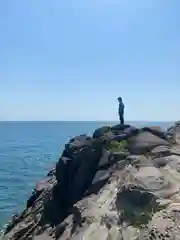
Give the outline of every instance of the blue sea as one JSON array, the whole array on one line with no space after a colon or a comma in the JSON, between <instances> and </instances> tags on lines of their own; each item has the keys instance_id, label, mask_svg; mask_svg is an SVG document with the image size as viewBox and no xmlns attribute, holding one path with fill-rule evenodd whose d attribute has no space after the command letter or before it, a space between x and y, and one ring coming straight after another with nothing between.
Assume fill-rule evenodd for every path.
<instances>
[{"instance_id":1,"label":"blue sea","mask_svg":"<svg viewBox=\"0 0 180 240\"><path fill-rule=\"evenodd\" d=\"M104 125L113 125L117 122L0 122L0 229L11 217L12 213L18 212L22 210L26 203L27 198L29 197L37 181L42 180L53 166L60 156L66 142L72 137L79 134L85 134L92 135L93 131L97 128ZM164 128L168 127L172 123L166 122L134 122L133 125L138 126L160 125Z\"/></svg>"}]
</instances>

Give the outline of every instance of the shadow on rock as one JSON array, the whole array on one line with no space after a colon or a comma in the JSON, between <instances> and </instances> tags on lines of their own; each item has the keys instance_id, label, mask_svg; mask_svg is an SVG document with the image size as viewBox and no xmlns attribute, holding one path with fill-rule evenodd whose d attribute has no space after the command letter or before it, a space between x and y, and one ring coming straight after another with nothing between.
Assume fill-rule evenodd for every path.
<instances>
[{"instance_id":1,"label":"shadow on rock","mask_svg":"<svg viewBox=\"0 0 180 240\"><path fill-rule=\"evenodd\" d=\"M119 192L118 192L116 200L116 207L118 211L120 214L120 219L124 221L128 222L136 226L140 226L142 224L147 224L151 219L154 213L159 210L156 196L152 194L152 193L140 186L132 185L130 186L123 186Z\"/></svg>"},{"instance_id":2,"label":"shadow on rock","mask_svg":"<svg viewBox=\"0 0 180 240\"><path fill-rule=\"evenodd\" d=\"M45 209L44 220L49 222L53 225L56 225L63 221L65 217L69 214L69 211L75 203L84 197L84 195L91 185L96 174L98 168L98 164L101 158L102 154L102 147L101 142L88 137L83 135L70 140L71 141L67 144L62 156L59 160L56 166L56 176L57 184L53 187L52 199L48 200ZM92 187L93 191L101 186L101 181L97 182ZM101 178L102 182L107 181L107 179L102 179Z\"/></svg>"},{"instance_id":3,"label":"shadow on rock","mask_svg":"<svg viewBox=\"0 0 180 240\"><path fill-rule=\"evenodd\" d=\"M98 171L95 176L91 185L85 194L85 196L88 196L92 194L97 194L102 187L107 183L111 176L111 171L109 170L110 171L104 170L100 170L102 171Z\"/></svg>"}]
</instances>

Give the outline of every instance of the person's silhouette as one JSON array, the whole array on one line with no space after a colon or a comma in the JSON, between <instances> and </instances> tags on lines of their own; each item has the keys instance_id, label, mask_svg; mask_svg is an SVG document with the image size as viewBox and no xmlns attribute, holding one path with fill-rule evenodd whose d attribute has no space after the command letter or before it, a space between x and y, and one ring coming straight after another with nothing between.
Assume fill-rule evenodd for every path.
<instances>
[{"instance_id":1,"label":"person's silhouette","mask_svg":"<svg viewBox=\"0 0 180 240\"><path fill-rule=\"evenodd\" d=\"M123 124L124 124L124 107L125 109L124 104L121 97L118 97L119 106L118 110L120 123Z\"/></svg>"}]
</instances>

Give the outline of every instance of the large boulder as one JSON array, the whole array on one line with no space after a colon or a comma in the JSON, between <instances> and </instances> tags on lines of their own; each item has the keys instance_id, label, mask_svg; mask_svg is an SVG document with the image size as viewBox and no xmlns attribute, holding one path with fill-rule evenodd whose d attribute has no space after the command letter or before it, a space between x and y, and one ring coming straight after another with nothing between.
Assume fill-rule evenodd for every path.
<instances>
[{"instance_id":1,"label":"large boulder","mask_svg":"<svg viewBox=\"0 0 180 240\"><path fill-rule=\"evenodd\" d=\"M149 222L148 227L147 235L146 236L147 238L145 239L155 239L165 239L172 240L170 239L179 240L180 238L180 204L178 203L172 203L174 204L169 204L169 206L164 210L160 212L155 213L152 218L151 222Z\"/></svg>"},{"instance_id":2,"label":"large boulder","mask_svg":"<svg viewBox=\"0 0 180 240\"><path fill-rule=\"evenodd\" d=\"M96 129L93 134L93 138L99 138L103 136L105 136L103 135L107 133L112 129L108 126L103 126L103 127Z\"/></svg>"},{"instance_id":3,"label":"large boulder","mask_svg":"<svg viewBox=\"0 0 180 240\"><path fill-rule=\"evenodd\" d=\"M116 200L116 205L117 211L121 213L123 211L122 217L123 221L127 221L131 223L132 224L147 224L150 219L151 221L151 215L149 214L152 210L153 208L156 212L158 205L157 201L158 197L154 195L152 191L140 184L135 183L125 182L121 187L117 195Z\"/></svg>"},{"instance_id":4,"label":"large boulder","mask_svg":"<svg viewBox=\"0 0 180 240\"><path fill-rule=\"evenodd\" d=\"M69 157L69 154L73 153L70 151L72 150L79 149L86 146L90 146L92 143L93 139L90 137L86 135L79 135L81 136L77 136L71 139L70 140L65 146L65 148L62 155L66 157Z\"/></svg>"},{"instance_id":5,"label":"large boulder","mask_svg":"<svg viewBox=\"0 0 180 240\"><path fill-rule=\"evenodd\" d=\"M143 131L147 132L147 131L153 134L154 135L166 140L167 140L167 138L165 132L162 131L161 128L153 127L145 127L140 130Z\"/></svg>"},{"instance_id":6,"label":"large boulder","mask_svg":"<svg viewBox=\"0 0 180 240\"><path fill-rule=\"evenodd\" d=\"M59 184L56 186L55 197L60 202L66 202L66 205L71 205L83 197L84 194L92 182L98 168L98 164L101 158L102 154L102 149L101 142L85 136L80 136L70 140L66 146L64 151L56 166L56 178Z\"/></svg>"},{"instance_id":7,"label":"large boulder","mask_svg":"<svg viewBox=\"0 0 180 240\"><path fill-rule=\"evenodd\" d=\"M178 122L174 122L176 123L168 129L166 133L166 137L171 140L171 142L175 143L176 144L180 145L180 121L176 121Z\"/></svg>"},{"instance_id":8,"label":"large boulder","mask_svg":"<svg viewBox=\"0 0 180 240\"><path fill-rule=\"evenodd\" d=\"M56 165L56 169L55 173L56 179L58 182L65 182L63 181L67 182L69 177L69 173L72 163L72 159L67 157L63 157L63 155L59 160Z\"/></svg>"},{"instance_id":9,"label":"large boulder","mask_svg":"<svg viewBox=\"0 0 180 240\"><path fill-rule=\"evenodd\" d=\"M98 171L100 168L100 170L104 169L102 170L108 169L114 165L115 164L124 159L128 156L128 153L127 152L117 151L118 152L114 151L112 152L108 150L104 149L103 148L103 153L99 162L98 167Z\"/></svg>"},{"instance_id":10,"label":"large boulder","mask_svg":"<svg viewBox=\"0 0 180 240\"><path fill-rule=\"evenodd\" d=\"M153 192L153 194L161 199L169 199L179 191L178 189L180 185L179 186L178 180L179 182L179 173L176 172L176 177L174 174L175 178L171 177L173 171L175 175L175 173L169 166L165 166L166 171L162 171L161 169L151 166L144 167L142 167L136 172L132 172L132 177L133 175L134 179L133 183L140 183L146 188L152 192Z\"/></svg>"},{"instance_id":11,"label":"large boulder","mask_svg":"<svg viewBox=\"0 0 180 240\"><path fill-rule=\"evenodd\" d=\"M119 134L123 133L125 129L127 129L131 127L131 125L127 124L122 125L124 124L119 124L117 125L116 125L112 127L111 126L111 131L115 134Z\"/></svg>"},{"instance_id":12,"label":"large boulder","mask_svg":"<svg viewBox=\"0 0 180 240\"><path fill-rule=\"evenodd\" d=\"M71 139L70 140L65 146L65 148L62 154L62 155L56 165L56 178L58 182L66 182L66 183L72 179L78 170L81 165L82 161L84 161L84 149L94 149L94 147L96 143L96 141L89 137L85 135L81 135Z\"/></svg>"},{"instance_id":13,"label":"large boulder","mask_svg":"<svg viewBox=\"0 0 180 240\"><path fill-rule=\"evenodd\" d=\"M174 173L174 177L180 181L180 178L178 177L180 172L180 156L175 155L171 155L166 157L165 158L168 163L168 166L172 169Z\"/></svg>"},{"instance_id":14,"label":"large boulder","mask_svg":"<svg viewBox=\"0 0 180 240\"><path fill-rule=\"evenodd\" d=\"M132 138L129 142L129 151L134 154L143 154L148 151L149 151L155 147L161 145L169 145L169 142L164 139L161 138L148 131L142 131L136 136Z\"/></svg>"},{"instance_id":15,"label":"large boulder","mask_svg":"<svg viewBox=\"0 0 180 240\"><path fill-rule=\"evenodd\" d=\"M89 187L86 193L86 195L95 194L97 194L102 187L106 184L109 179L110 179L112 171L109 169L107 170L99 170L95 175L93 179L92 183Z\"/></svg>"},{"instance_id":16,"label":"large boulder","mask_svg":"<svg viewBox=\"0 0 180 240\"><path fill-rule=\"evenodd\" d=\"M124 129L123 132L124 134L128 135L129 138L135 136L139 133L140 130L138 128L131 126L129 127Z\"/></svg>"},{"instance_id":17,"label":"large boulder","mask_svg":"<svg viewBox=\"0 0 180 240\"><path fill-rule=\"evenodd\" d=\"M153 161L154 166L157 168L165 167L168 163L168 160L164 157L157 157L159 158L155 158Z\"/></svg>"},{"instance_id":18,"label":"large boulder","mask_svg":"<svg viewBox=\"0 0 180 240\"><path fill-rule=\"evenodd\" d=\"M131 126L127 124L128 125L118 125L114 126L111 128L111 132L114 134L110 136L110 139L119 141L124 140L126 140L132 137L137 135L138 134L140 130L135 127Z\"/></svg>"},{"instance_id":19,"label":"large boulder","mask_svg":"<svg viewBox=\"0 0 180 240\"><path fill-rule=\"evenodd\" d=\"M171 155L171 150L170 146L164 145L160 145L152 149L151 153L153 157L160 157L167 156Z\"/></svg>"},{"instance_id":20,"label":"large boulder","mask_svg":"<svg viewBox=\"0 0 180 240\"><path fill-rule=\"evenodd\" d=\"M116 135L109 137L109 140L116 141L121 142L119 141L126 140L127 140L129 136L126 134L119 134L117 135Z\"/></svg>"},{"instance_id":21,"label":"large boulder","mask_svg":"<svg viewBox=\"0 0 180 240\"><path fill-rule=\"evenodd\" d=\"M84 148L81 153L82 155L83 160L77 171L71 179L69 186L67 190L69 191L69 200L73 203L74 203L83 197L83 195L88 187L90 186L94 177L96 173L98 164L102 155L102 151L101 146L97 144L98 145L94 144L91 148Z\"/></svg>"},{"instance_id":22,"label":"large boulder","mask_svg":"<svg viewBox=\"0 0 180 240\"><path fill-rule=\"evenodd\" d=\"M43 193L43 191L45 191L50 185L54 185L56 182L56 180L54 178L50 177L49 177L41 181L39 181L36 185L36 186L31 195L28 199L27 202L26 207L28 208L32 207L36 200L40 197L41 193Z\"/></svg>"}]
</instances>

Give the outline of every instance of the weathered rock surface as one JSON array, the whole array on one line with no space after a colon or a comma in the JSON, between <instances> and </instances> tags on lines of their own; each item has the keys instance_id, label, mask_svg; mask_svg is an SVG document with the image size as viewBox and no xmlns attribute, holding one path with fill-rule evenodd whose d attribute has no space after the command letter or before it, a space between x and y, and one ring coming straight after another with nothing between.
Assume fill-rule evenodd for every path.
<instances>
[{"instance_id":1,"label":"weathered rock surface","mask_svg":"<svg viewBox=\"0 0 180 240\"><path fill-rule=\"evenodd\" d=\"M78 136L72 139L66 144L62 155L56 165L55 169L52 169L45 180L38 183L31 196L27 201L27 207L21 214L13 216L6 229L4 234L3 239L19 240L50 240L54 239L65 240L140 240L167 239L171 240L180 239L180 122L177 122L164 133L159 127L154 127L138 129L129 125L117 125L113 127L106 126L96 130L92 138L84 135Z\"/></svg>"},{"instance_id":2,"label":"weathered rock surface","mask_svg":"<svg viewBox=\"0 0 180 240\"><path fill-rule=\"evenodd\" d=\"M139 133L134 137L130 140L129 149L131 153L136 154L145 154L143 153L147 152L160 145L165 145L163 146L169 145L169 142L166 140L154 134L153 133L146 130L143 130L143 131Z\"/></svg>"}]
</instances>

